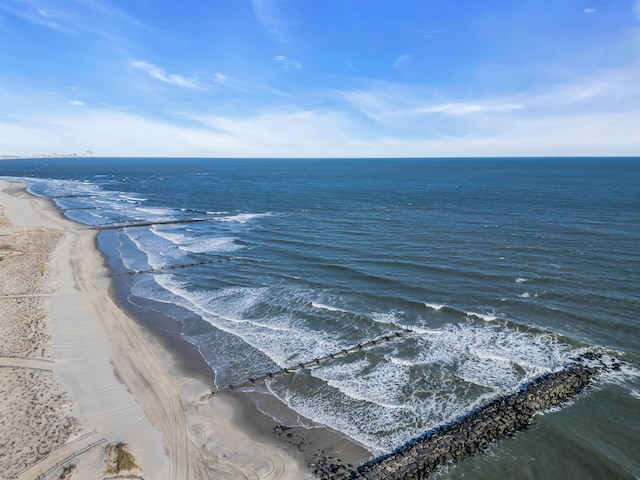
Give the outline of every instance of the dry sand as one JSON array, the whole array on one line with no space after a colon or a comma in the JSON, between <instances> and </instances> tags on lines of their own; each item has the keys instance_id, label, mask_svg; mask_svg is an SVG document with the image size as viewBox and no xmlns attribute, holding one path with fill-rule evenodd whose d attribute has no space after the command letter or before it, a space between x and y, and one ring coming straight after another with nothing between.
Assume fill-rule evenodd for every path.
<instances>
[{"instance_id":1,"label":"dry sand","mask_svg":"<svg viewBox=\"0 0 640 480\"><path fill-rule=\"evenodd\" d=\"M124 312L111 297L111 286L102 256L95 246L95 232L65 219L49 200L34 198L23 191L25 186L0 180L0 275L0 446L0 478L10 478L30 466L16 477L32 479L44 472L46 478L99 479L125 474L147 479L278 479L303 480L312 478L301 459L267 439L254 435L239 416L242 412L231 398L222 396L203 401L210 388L205 382L184 373L176 359L146 330ZM118 455L111 445L124 443L138 467L129 465L117 474L112 469Z\"/></svg>"}]
</instances>

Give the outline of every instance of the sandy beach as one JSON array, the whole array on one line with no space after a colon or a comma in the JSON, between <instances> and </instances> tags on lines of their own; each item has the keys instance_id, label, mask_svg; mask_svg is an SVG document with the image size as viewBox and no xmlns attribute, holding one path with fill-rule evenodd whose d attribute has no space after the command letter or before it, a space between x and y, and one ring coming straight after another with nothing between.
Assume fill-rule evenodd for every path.
<instances>
[{"instance_id":1,"label":"sandy beach","mask_svg":"<svg viewBox=\"0 0 640 480\"><path fill-rule=\"evenodd\" d=\"M204 401L212 386L193 375L189 375L161 341L130 317L115 301L102 254L95 248L95 231L65 219L49 200L36 198L24 192L24 185L0 181L0 325L3 333L0 342L0 391L0 470L2 478L32 479L37 478L97 479L119 477L153 479L313 479L302 458L267 436L254 433L241 405L231 397L220 396Z\"/></svg>"}]
</instances>

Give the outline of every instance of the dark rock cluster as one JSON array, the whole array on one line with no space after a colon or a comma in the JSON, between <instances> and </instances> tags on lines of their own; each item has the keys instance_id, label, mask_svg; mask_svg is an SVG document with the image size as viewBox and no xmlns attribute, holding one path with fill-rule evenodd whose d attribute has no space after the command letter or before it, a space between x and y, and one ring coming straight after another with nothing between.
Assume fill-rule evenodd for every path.
<instances>
[{"instance_id":1,"label":"dark rock cluster","mask_svg":"<svg viewBox=\"0 0 640 480\"><path fill-rule=\"evenodd\" d=\"M317 461L313 466L315 475L324 480L363 479L369 480L424 479L432 472L446 463L457 461L482 449L487 445L526 427L531 421L536 412L554 407L583 390L594 376L603 369L618 369L620 364L615 361L607 364L599 354L589 353L565 366L562 370L544 375L523 386L515 393L499 398L451 423L436 428L409 442L392 453L375 459L354 469L338 463Z\"/></svg>"}]
</instances>

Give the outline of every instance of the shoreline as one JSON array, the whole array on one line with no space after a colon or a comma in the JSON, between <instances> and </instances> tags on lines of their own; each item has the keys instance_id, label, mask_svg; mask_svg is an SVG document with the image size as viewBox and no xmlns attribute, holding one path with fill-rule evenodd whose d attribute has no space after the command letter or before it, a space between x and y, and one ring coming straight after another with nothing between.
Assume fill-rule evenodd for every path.
<instances>
[{"instance_id":1,"label":"shoreline","mask_svg":"<svg viewBox=\"0 0 640 480\"><path fill-rule=\"evenodd\" d=\"M265 442L275 444L295 457L300 464L312 470L319 457L340 458L351 464L356 464L375 458L372 453L349 438L325 425L316 423L308 418L301 419L300 415L274 396L265 392L240 391L228 392L221 396L234 405L234 421L254 437L260 438ZM110 292L114 303L124 310L151 335L174 360L176 367L183 375L197 378L208 387L207 394L215 389L215 372L207 363L197 347L182 337L180 329L182 324L161 312L146 312L139 306L127 300L130 284L126 275L111 278ZM99 248L105 260L105 267L112 271L127 268L120 264L109 266L112 254L104 252Z\"/></svg>"},{"instance_id":2,"label":"shoreline","mask_svg":"<svg viewBox=\"0 0 640 480\"><path fill-rule=\"evenodd\" d=\"M53 291L46 306L53 332L56 383L75 401L74 414L85 432L96 431L95 438L102 437L109 443L122 442L128 444L146 478L201 479L270 478L298 480L313 477L306 467L305 462L274 435L269 436L255 428L256 415L266 416L256 410L252 415L248 404L235 398L216 398L203 403L201 398L212 389L177 357L157 334L145 327L119 303L112 279L107 276L107 258L97 247L97 232L65 218L51 200L28 195L23 185L0 180L0 204L13 227L45 227L63 232L64 238L52 254L50 262L53 273L46 281ZM103 448L93 448L74 460L78 470L100 475Z\"/></svg>"}]
</instances>

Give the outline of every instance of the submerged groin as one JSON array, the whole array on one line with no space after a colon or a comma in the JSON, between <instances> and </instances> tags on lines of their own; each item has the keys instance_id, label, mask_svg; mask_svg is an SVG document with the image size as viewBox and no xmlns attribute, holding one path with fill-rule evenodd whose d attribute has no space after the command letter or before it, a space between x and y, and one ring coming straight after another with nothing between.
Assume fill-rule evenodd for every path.
<instances>
[{"instance_id":1,"label":"submerged groin","mask_svg":"<svg viewBox=\"0 0 640 480\"><path fill-rule=\"evenodd\" d=\"M392 453L379 457L356 468L346 465L331 463L321 456L313 466L315 475L324 480L362 479L371 480L415 480L424 479L431 473L446 463L457 461L478 451L495 441L525 428L537 412L557 406L583 390L599 371L619 369L620 364L616 360L606 359L597 353L587 353L570 362L562 370L546 374L524 385L515 393L501 397L447 424L431 430L409 442Z\"/></svg>"}]
</instances>

